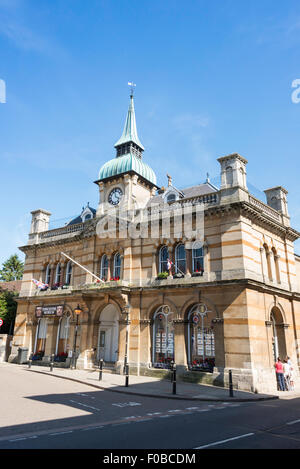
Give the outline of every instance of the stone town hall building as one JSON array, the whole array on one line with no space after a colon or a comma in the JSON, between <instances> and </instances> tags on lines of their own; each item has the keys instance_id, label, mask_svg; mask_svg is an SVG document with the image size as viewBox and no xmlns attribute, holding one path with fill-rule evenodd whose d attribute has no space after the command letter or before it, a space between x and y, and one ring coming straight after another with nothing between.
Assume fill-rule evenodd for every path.
<instances>
[{"instance_id":1,"label":"stone town hall building","mask_svg":"<svg viewBox=\"0 0 300 469\"><path fill-rule=\"evenodd\" d=\"M144 149L137 135L133 97L131 97L123 134L115 145L116 156L102 166L96 184L99 188L100 200L97 210L85 206L80 216L61 228L49 230L50 213L42 209L34 210L28 243L20 248L26 255L25 268L18 306L12 351L9 361L16 361L19 346L27 346L36 361L48 361L52 353L65 366L76 357L76 367L93 368L102 357L107 365L122 374L125 359L129 364L131 374L164 376L172 361L176 361L178 373L191 380L219 384L228 383L228 370L232 369L235 386L243 390L271 392L275 389L274 357L290 355L298 376L300 333L300 258L294 254L294 242L300 234L291 227L287 204L287 191L279 186L266 190L266 204L249 194L246 177L246 159L236 153L220 158L221 185L218 189L207 179L205 183L179 190L173 186L170 176L167 188L157 187L155 172L143 160ZM118 207L120 203L132 212L138 207L158 206L162 213L170 213L170 234L164 234L162 214L157 217L157 236L117 236L127 223L117 218L115 236L101 237L102 223L110 207ZM175 224L174 207L198 207L204 208L204 244L183 235ZM35 279L49 285L45 290L38 289L31 279Z\"/></svg>"}]
</instances>

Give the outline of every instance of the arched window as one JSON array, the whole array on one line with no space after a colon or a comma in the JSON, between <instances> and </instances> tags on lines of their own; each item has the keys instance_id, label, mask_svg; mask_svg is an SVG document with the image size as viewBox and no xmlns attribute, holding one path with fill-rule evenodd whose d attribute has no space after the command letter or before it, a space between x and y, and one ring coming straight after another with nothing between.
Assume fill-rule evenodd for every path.
<instances>
[{"instance_id":1,"label":"arched window","mask_svg":"<svg viewBox=\"0 0 300 469\"><path fill-rule=\"evenodd\" d=\"M177 273L181 273L185 274L186 272L186 255L185 246L182 244L180 244L176 246L175 253L175 272Z\"/></svg>"},{"instance_id":2,"label":"arched window","mask_svg":"<svg viewBox=\"0 0 300 469\"><path fill-rule=\"evenodd\" d=\"M279 257L280 257L277 253L276 249L273 246L272 251L274 259L275 270L277 283L279 283L281 282L280 277Z\"/></svg>"},{"instance_id":3,"label":"arched window","mask_svg":"<svg viewBox=\"0 0 300 469\"><path fill-rule=\"evenodd\" d=\"M174 193L170 193L167 197L167 202L170 203L176 201L176 194Z\"/></svg>"},{"instance_id":4,"label":"arched window","mask_svg":"<svg viewBox=\"0 0 300 469\"><path fill-rule=\"evenodd\" d=\"M45 284L50 285L51 275L51 268L49 263L46 268L45 275Z\"/></svg>"},{"instance_id":5,"label":"arched window","mask_svg":"<svg viewBox=\"0 0 300 469\"><path fill-rule=\"evenodd\" d=\"M188 315L188 357L189 367L194 370L210 372L213 372L215 364L215 341L214 332L211 323L211 313L205 304L198 304L192 308Z\"/></svg>"},{"instance_id":6,"label":"arched window","mask_svg":"<svg viewBox=\"0 0 300 469\"><path fill-rule=\"evenodd\" d=\"M66 285L70 285L71 284L72 272L72 264L70 260L67 264L65 278L65 283Z\"/></svg>"},{"instance_id":7,"label":"arched window","mask_svg":"<svg viewBox=\"0 0 300 469\"><path fill-rule=\"evenodd\" d=\"M174 361L174 333L173 314L168 306L162 306L154 313L153 338L153 356L152 358L153 366L157 368L170 368L171 362Z\"/></svg>"},{"instance_id":8,"label":"arched window","mask_svg":"<svg viewBox=\"0 0 300 469\"><path fill-rule=\"evenodd\" d=\"M227 186L232 186L233 182L233 171L232 166L231 168L230 166L226 168L226 182Z\"/></svg>"},{"instance_id":9,"label":"arched window","mask_svg":"<svg viewBox=\"0 0 300 469\"><path fill-rule=\"evenodd\" d=\"M55 284L60 285L61 279L61 265L59 262L56 267L55 278Z\"/></svg>"},{"instance_id":10,"label":"arched window","mask_svg":"<svg viewBox=\"0 0 300 469\"><path fill-rule=\"evenodd\" d=\"M108 259L106 255L104 254L101 259L100 268L100 278L105 281L107 281L108 273Z\"/></svg>"},{"instance_id":11,"label":"arched window","mask_svg":"<svg viewBox=\"0 0 300 469\"><path fill-rule=\"evenodd\" d=\"M169 251L167 246L162 246L159 252L159 273L168 272L168 267Z\"/></svg>"},{"instance_id":12,"label":"arched window","mask_svg":"<svg viewBox=\"0 0 300 469\"><path fill-rule=\"evenodd\" d=\"M192 253L192 269L193 273L202 274L203 274L204 270L204 252L202 244L200 243L195 242L193 246Z\"/></svg>"},{"instance_id":13,"label":"arched window","mask_svg":"<svg viewBox=\"0 0 300 469\"><path fill-rule=\"evenodd\" d=\"M114 278L119 279L120 279L121 275L121 257L119 253L116 253L114 257L114 267L113 272Z\"/></svg>"}]
</instances>

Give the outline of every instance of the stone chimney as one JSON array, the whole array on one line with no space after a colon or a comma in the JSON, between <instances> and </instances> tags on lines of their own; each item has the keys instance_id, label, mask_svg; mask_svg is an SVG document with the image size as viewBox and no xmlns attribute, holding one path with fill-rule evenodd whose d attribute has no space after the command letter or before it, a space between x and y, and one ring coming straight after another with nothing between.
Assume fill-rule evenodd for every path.
<instances>
[{"instance_id":1,"label":"stone chimney","mask_svg":"<svg viewBox=\"0 0 300 469\"><path fill-rule=\"evenodd\" d=\"M280 185L276 187L272 188L264 191L266 195L268 205L282 214L283 222L284 225L290 226L290 219L288 211L287 197L288 191Z\"/></svg>"},{"instance_id":2,"label":"stone chimney","mask_svg":"<svg viewBox=\"0 0 300 469\"><path fill-rule=\"evenodd\" d=\"M221 199L229 201L246 200L248 199L247 177L246 168L248 161L243 157L237 153L222 157L218 159L221 167Z\"/></svg>"},{"instance_id":3,"label":"stone chimney","mask_svg":"<svg viewBox=\"0 0 300 469\"><path fill-rule=\"evenodd\" d=\"M42 209L41 209L36 210L31 212L32 216L31 226L29 235L29 239L28 244L31 244L38 241L38 234L42 232L48 231L49 227L49 222L51 214L51 213L47 211Z\"/></svg>"}]
</instances>

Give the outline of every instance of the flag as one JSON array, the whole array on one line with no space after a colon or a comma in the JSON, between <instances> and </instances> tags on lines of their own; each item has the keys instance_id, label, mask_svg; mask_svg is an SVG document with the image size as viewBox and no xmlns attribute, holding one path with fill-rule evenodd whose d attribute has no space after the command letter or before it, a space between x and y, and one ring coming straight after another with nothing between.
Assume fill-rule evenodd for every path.
<instances>
[{"instance_id":1,"label":"flag","mask_svg":"<svg viewBox=\"0 0 300 469\"><path fill-rule=\"evenodd\" d=\"M33 282L38 288L43 289L44 289L49 286L48 284L44 284L44 283L35 279L32 279Z\"/></svg>"}]
</instances>

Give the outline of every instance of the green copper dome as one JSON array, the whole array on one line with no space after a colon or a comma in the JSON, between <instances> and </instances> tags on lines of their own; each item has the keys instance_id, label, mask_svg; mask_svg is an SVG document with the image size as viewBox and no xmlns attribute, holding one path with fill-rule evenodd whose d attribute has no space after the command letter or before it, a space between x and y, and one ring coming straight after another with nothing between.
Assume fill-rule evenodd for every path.
<instances>
[{"instance_id":1,"label":"green copper dome","mask_svg":"<svg viewBox=\"0 0 300 469\"><path fill-rule=\"evenodd\" d=\"M133 171L154 185L156 185L156 176L153 170L145 163L138 157L131 153L115 158L109 161L102 166L99 173L99 180L101 180Z\"/></svg>"}]
</instances>

